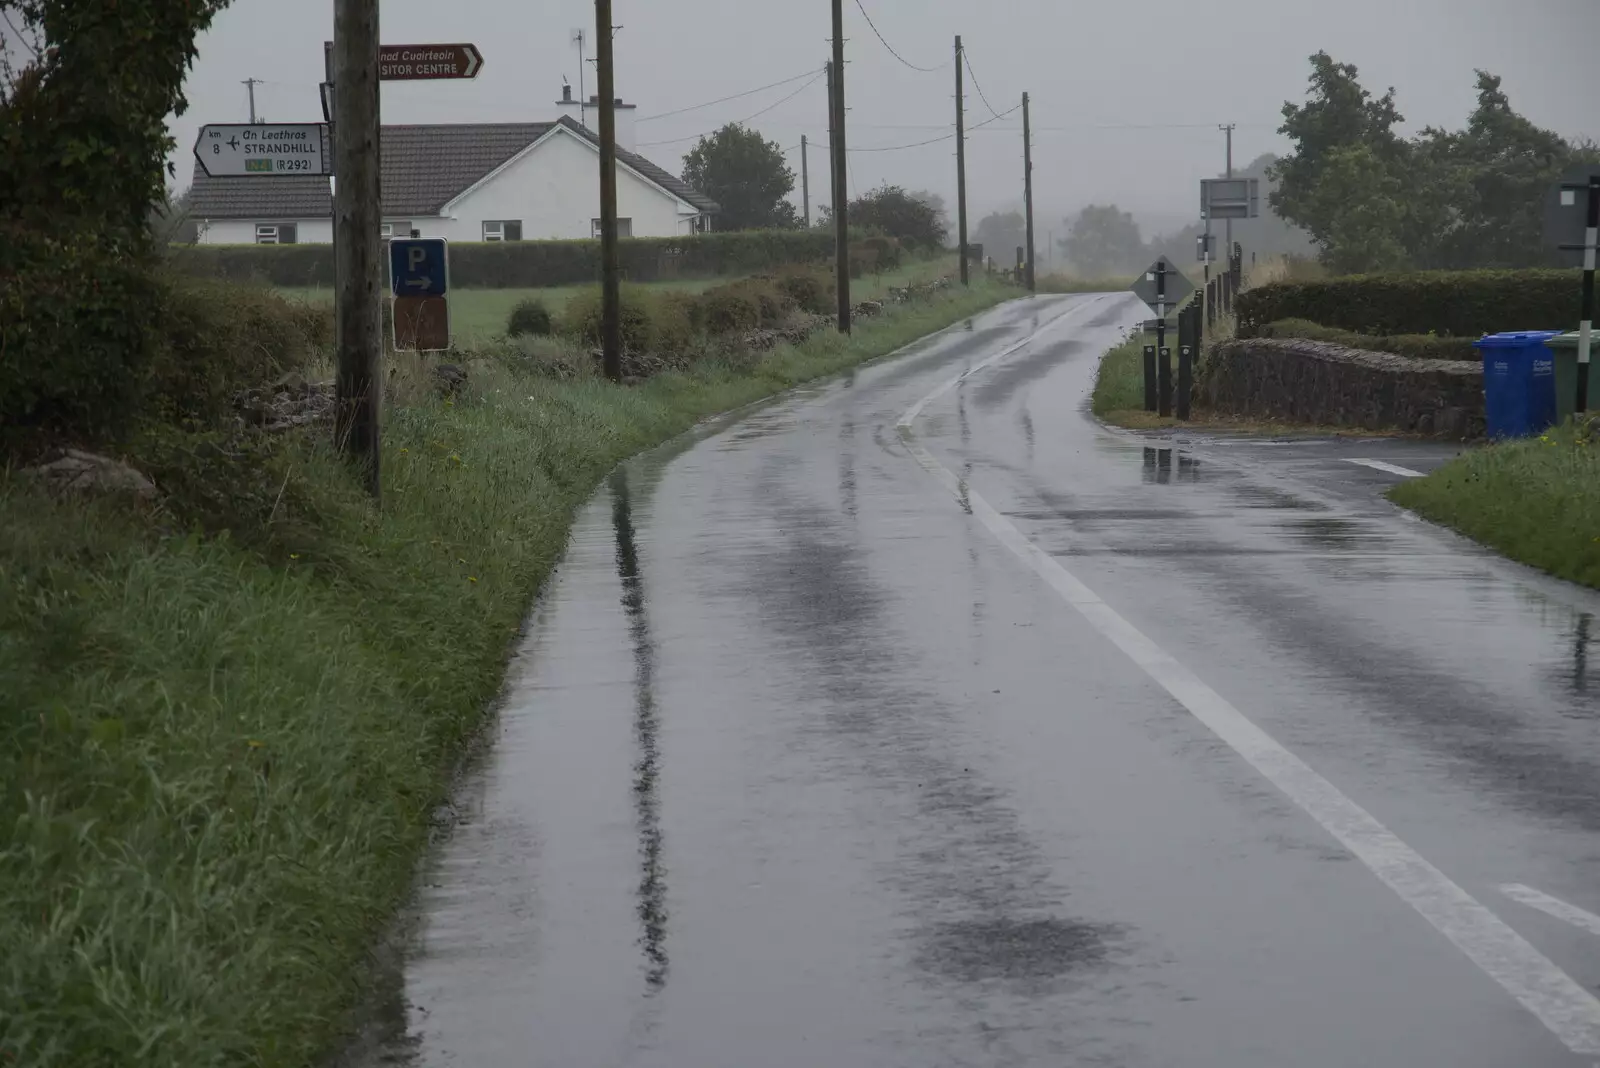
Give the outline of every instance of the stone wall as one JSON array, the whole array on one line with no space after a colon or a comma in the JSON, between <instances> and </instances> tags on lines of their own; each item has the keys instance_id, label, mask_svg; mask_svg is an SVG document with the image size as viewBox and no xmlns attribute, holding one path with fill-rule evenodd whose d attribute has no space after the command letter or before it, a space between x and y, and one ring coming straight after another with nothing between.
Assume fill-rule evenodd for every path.
<instances>
[{"instance_id":1,"label":"stone wall","mask_svg":"<svg viewBox=\"0 0 1600 1068\"><path fill-rule=\"evenodd\" d=\"M1207 352L1197 376L1195 401L1217 412L1287 422L1354 427L1371 430L1394 429L1453 440L1476 439L1485 434L1482 365L1465 361L1424 359L1352 349L1335 344L1298 339L1241 339L1219 343Z\"/></svg>"}]
</instances>

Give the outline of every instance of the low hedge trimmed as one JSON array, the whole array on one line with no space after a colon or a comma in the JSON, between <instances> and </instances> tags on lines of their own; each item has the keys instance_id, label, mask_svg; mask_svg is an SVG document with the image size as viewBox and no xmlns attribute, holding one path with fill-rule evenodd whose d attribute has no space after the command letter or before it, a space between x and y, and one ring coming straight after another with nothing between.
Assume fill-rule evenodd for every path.
<instances>
[{"instance_id":1,"label":"low hedge trimmed","mask_svg":"<svg viewBox=\"0 0 1600 1068\"><path fill-rule=\"evenodd\" d=\"M795 264L826 264L834 254L834 236L829 230L720 232L673 238L632 238L618 242L624 279L634 282L749 274ZM600 242L591 240L450 243L450 283L457 288L530 288L597 283L601 273ZM302 245L194 245L173 249L172 261L179 270L208 277L239 281L257 281L279 286L332 286L334 282L333 245Z\"/></svg>"},{"instance_id":2,"label":"low hedge trimmed","mask_svg":"<svg viewBox=\"0 0 1600 1068\"><path fill-rule=\"evenodd\" d=\"M1295 338L1333 343L1354 349L1397 354L1415 358L1473 361L1481 358L1473 337L1457 337L1422 334L1388 335L1367 335L1325 326L1305 320L1287 319L1267 324L1259 329L1255 336L1263 338Z\"/></svg>"},{"instance_id":3,"label":"low hedge trimmed","mask_svg":"<svg viewBox=\"0 0 1600 1068\"><path fill-rule=\"evenodd\" d=\"M1577 271L1554 270L1482 271L1344 276L1320 281L1272 283L1241 293L1236 304L1239 337L1257 337L1266 325L1286 319L1306 320L1327 327L1380 336L1431 334L1469 339L1500 331L1575 328L1580 315L1580 276Z\"/></svg>"}]
</instances>

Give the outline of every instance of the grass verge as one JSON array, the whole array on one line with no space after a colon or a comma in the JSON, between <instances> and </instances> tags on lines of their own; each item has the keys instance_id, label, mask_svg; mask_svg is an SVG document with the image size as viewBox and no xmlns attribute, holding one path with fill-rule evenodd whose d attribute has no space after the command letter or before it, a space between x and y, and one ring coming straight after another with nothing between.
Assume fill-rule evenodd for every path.
<instances>
[{"instance_id":1,"label":"grass verge","mask_svg":"<svg viewBox=\"0 0 1600 1068\"><path fill-rule=\"evenodd\" d=\"M1540 438L1496 444L1468 452L1423 478L1407 480L1389 491L1391 500L1517 560L1564 579L1592 587L1600 587L1600 446L1568 424Z\"/></svg>"},{"instance_id":2,"label":"grass verge","mask_svg":"<svg viewBox=\"0 0 1600 1068\"><path fill-rule=\"evenodd\" d=\"M881 355L1010 297L1016 290L982 282L863 320L852 339L826 333L758 360L707 361L632 388L531 374L510 360L475 360L470 395L391 410L384 443L384 507L374 510L318 438L277 436L242 458L224 441L169 429L135 452L169 495L199 503L181 514L227 516L226 522L180 523L171 510L54 501L13 471L0 478L0 906L0 1062L42 1068L243 1064L303 1068L340 1039L349 1007L364 993L366 953L403 899L453 765L486 714L530 600L564 550L571 515L615 462L689 428L699 419Z\"/></svg>"}]
</instances>

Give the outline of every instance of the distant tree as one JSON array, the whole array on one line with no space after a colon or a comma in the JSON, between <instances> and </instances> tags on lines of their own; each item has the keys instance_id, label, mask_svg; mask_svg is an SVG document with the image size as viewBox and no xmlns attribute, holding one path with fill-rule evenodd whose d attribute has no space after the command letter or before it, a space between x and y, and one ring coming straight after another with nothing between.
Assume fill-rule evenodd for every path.
<instances>
[{"instance_id":1,"label":"distant tree","mask_svg":"<svg viewBox=\"0 0 1600 1068\"><path fill-rule=\"evenodd\" d=\"M759 132L732 122L711 135L702 137L684 159L683 181L717 201L722 210L716 221L718 230L735 230L792 228L799 225L798 210L786 198L794 188L795 178L778 143L765 140Z\"/></svg>"},{"instance_id":2,"label":"distant tree","mask_svg":"<svg viewBox=\"0 0 1600 1068\"><path fill-rule=\"evenodd\" d=\"M985 257L991 257L998 263L1009 265L1013 262L1016 248L1026 244L1026 222L1023 213L1013 211L1004 213L995 212L983 217L970 239L974 242L983 245Z\"/></svg>"},{"instance_id":3,"label":"distant tree","mask_svg":"<svg viewBox=\"0 0 1600 1068\"><path fill-rule=\"evenodd\" d=\"M934 211L940 228L948 237L951 229L950 218L945 198L940 194L925 190L909 192L911 197L925 204Z\"/></svg>"},{"instance_id":4,"label":"distant tree","mask_svg":"<svg viewBox=\"0 0 1600 1068\"><path fill-rule=\"evenodd\" d=\"M877 230L900 241L906 248L914 250L935 250L944 247L947 232L935 207L900 187L887 183L848 203L848 221L851 226Z\"/></svg>"},{"instance_id":5,"label":"distant tree","mask_svg":"<svg viewBox=\"0 0 1600 1068\"><path fill-rule=\"evenodd\" d=\"M1091 205L1084 208L1070 224L1070 234L1059 242L1064 257L1079 270L1090 275L1107 275L1123 271L1139 269L1145 249L1139 228L1130 214L1120 211L1116 205Z\"/></svg>"},{"instance_id":6,"label":"distant tree","mask_svg":"<svg viewBox=\"0 0 1600 1068\"><path fill-rule=\"evenodd\" d=\"M1336 63L1326 52L1318 52L1310 58L1312 69L1308 99L1304 104L1285 103L1282 110L1284 122L1278 131L1295 143L1295 152L1279 159L1271 172L1279 186L1270 196L1270 205L1280 216L1306 229L1321 242L1331 221L1327 212L1337 207L1316 196L1315 189L1327 157L1341 149L1365 145L1373 150L1373 157L1386 167L1400 163L1406 147L1393 130L1403 119L1396 107L1393 88L1377 99L1359 83L1356 66Z\"/></svg>"}]
</instances>

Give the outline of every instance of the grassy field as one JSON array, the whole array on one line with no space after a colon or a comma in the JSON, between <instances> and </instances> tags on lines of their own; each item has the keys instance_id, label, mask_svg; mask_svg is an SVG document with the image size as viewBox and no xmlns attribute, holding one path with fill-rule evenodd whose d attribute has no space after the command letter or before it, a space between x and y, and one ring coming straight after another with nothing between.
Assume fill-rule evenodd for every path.
<instances>
[{"instance_id":1,"label":"grassy field","mask_svg":"<svg viewBox=\"0 0 1600 1068\"><path fill-rule=\"evenodd\" d=\"M540 299L552 313L559 315L573 295L593 287L563 286L534 289L460 289L451 294L452 333L458 345L467 348L484 344L503 335L510 312L517 303L528 298ZM955 264L954 256L929 260L914 260L895 270L857 280L852 287L852 296L857 300L879 298L890 286L903 286L912 281L921 281L949 272ZM650 283L645 288L692 293L735 280L731 277ZM333 290L321 287L283 287L277 291L290 298L316 303L332 303Z\"/></svg>"},{"instance_id":2,"label":"grassy field","mask_svg":"<svg viewBox=\"0 0 1600 1068\"><path fill-rule=\"evenodd\" d=\"M1496 444L1468 452L1426 477L1402 482L1389 493L1393 501L1524 563L1585 586L1600 587L1600 442L1579 434L1570 423L1539 438Z\"/></svg>"},{"instance_id":3,"label":"grassy field","mask_svg":"<svg viewBox=\"0 0 1600 1068\"><path fill-rule=\"evenodd\" d=\"M699 419L886 353L1016 293L983 281L866 319L849 340L829 332L756 361L710 361L624 389L587 375L565 380L527 373L509 356L472 360L469 394L391 408L385 420L382 509L374 509L318 437L279 437L255 450L171 429L133 451L169 495L164 508L58 502L8 470L0 476L0 694L0 947L0 1063L55 1068L235 1065L305 1068L340 1040L348 1009L363 995L369 951L405 896L451 772L494 697L530 600L564 550L571 514L619 459L687 429ZM207 532L177 517L191 497L229 519Z\"/></svg>"}]
</instances>

